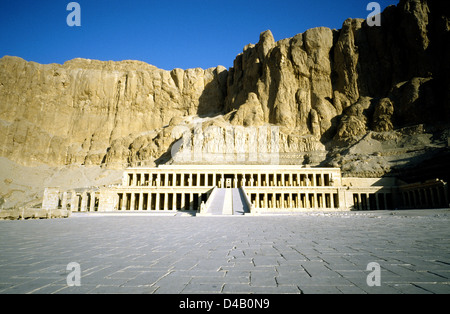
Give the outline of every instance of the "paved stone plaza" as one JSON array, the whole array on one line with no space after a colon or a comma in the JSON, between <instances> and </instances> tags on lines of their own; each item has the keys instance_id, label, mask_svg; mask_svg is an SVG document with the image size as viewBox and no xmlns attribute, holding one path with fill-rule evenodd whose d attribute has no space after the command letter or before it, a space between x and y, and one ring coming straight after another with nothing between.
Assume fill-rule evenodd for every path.
<instances>
[{"instance_id":1,"label":"paved stone plaza","mask_svg":"<svg viewBox=\"0 0 450 314\"><path fill-rule=\"evenodd\" d=\"M68 219L11 221L0 221L0 293L158 293L162 294L251 293L259 294L364 293L450 293L450 210L320 213L230 217L203 217L148 215L124 215L106 216L91 214L77 214ZM81 275L80 286L68 286L67 281L72 269L66 270L71 261L80 264ZM370 262L378 263L380 267L379 277L380 286L368 286L367 279L373 272L365 269Z\"/></svg>"}]
</instances>

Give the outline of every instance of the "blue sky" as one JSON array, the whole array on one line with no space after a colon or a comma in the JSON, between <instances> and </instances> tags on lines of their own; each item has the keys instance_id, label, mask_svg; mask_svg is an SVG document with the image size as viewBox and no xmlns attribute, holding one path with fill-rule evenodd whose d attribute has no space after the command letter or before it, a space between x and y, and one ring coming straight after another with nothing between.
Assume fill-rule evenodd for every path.
<instances>
[{"instance_id":1,"label":"blue sky","mask_svg":"<svg viewBox=\"0 0 450 314\"><path fill-rule=\"evenodd\" d=\"M81 27L69 27L65 21L70 12L65 9L70 0L0 0L0 57L6 55L19 56L28 61L43 63L61 63L77 57L102 60L140 60L164 69L201 67L206 68L222 65L228 68L232 66L234 58L249 43L258 43L260 32L270 29L276 40L291 37L310 28L321 26L339 29L346 18L366 18L369 13L366 8L370 0L325 1L281 0L186 0L182 1L128 0L77 0L81 8ZM397 5L399 0L378 0L382 10L390 4Z\"/></svg>"}]
</instances>

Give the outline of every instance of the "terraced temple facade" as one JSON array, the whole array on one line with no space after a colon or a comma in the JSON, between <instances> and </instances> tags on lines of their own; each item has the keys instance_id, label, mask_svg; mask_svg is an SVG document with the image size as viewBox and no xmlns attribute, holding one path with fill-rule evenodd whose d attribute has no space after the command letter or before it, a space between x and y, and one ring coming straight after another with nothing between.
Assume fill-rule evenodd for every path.
<instances>
[{"instance_id":1,"label":"terraced temple facade","mask_svg":"<svg viewBox=\"0 0 450 314\"><path fill-rule=\"evenodd\" d=\"M42 208L69 208L73 211L125 212L130 211L193 211L202 215L235 214L254 214L268 212L285 212L327 210L373 210L403 208L414 208L416 204L430 208L437 207L448 207L448 191L446 182L438 180L426 184L406 185L397 186L395 178L350 178L342 177L340 168L310 168L293 165L162 165L158 167L139 167L129 168L124 171L121 185L66 191L61 191L57 188L46 188Z\"/></svg>"}]
</instances>

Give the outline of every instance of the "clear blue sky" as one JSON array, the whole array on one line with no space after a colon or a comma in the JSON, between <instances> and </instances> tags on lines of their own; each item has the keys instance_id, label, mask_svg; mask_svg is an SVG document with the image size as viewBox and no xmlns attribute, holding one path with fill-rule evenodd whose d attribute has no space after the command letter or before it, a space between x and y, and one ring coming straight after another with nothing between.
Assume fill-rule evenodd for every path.
<instances>
[{"instance_id":1,"label":"clear blue sky","mask_svg":"<svg viewBox=\"0 0 450 314\"><path fill-rule=\"evenodd\" d=\"M187 0L182 1L150 0L79 0L81 11L81 27L69 27L66 22L67 15L71 12L65 9L70 0L0 0L0 57L6 55L19 56L28 61L43 63L61 63L77 57L102 60L140 60L164 69L201 67L206 68L222 65L228 68L232 66L234 58L249 43L258 43L260 32L270 29L276 40L291 37L310 28L321 26L339 29L346 18L366 18L370 12L365 9L371 0L325 1L281 0ZM397 5L399 0L378 0L382 10L390 4Z\"/></svg>"}]
</instances>

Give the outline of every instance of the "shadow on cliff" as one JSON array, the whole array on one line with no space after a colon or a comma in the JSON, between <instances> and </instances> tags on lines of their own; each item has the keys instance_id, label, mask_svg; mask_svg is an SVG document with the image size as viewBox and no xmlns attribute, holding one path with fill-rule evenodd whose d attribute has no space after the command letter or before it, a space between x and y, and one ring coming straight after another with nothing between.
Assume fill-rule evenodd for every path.
<instances>
[{"instance_id":1,"label":"shadow on cliff","mask_svg":"<svg viewBox=\"0 0 450 314\"><path fill-rule=\"evenodd\" d=\"M212 81L206 84L202 93L199 99L199 103L196 114L201 118L210 118L215 117L224 113L224 106L227 93L227 78L228 72L225 70L219 72L217 67L213 72L214 77ZM172 152L178 151L180 144L179 139L175 139L170 145L168 149L155 160L155 164L158 166L164 164L170 163L172 160Z\"/></svg>"},{"instance_id":2,"label":"shadow on cliff","mask_svg":"<svg viewBox=\"0 0 450 314\"><path fill-rule=\"evenodd\" d=\"M394 167L387 175L394 176L407 183L424 182L428 180L440 179L450 183L450 165L448 161L450 160L450 147L445 147L443 148L432 148L424 150L423 154L418 156L397 161L405 161L406 163L400 167Z\"/></svg>"},{"instance_id":3,"label":"shadow on cliff","mask_svg":"<svg viewBox=\"0 0 450 314\"><path fill-rule=\"evenodd\" d=\"M198 108L196 113L199 117L204 118L209 117L213 117L224 113L224 108L225 100L227 93L227 81L228 71L224 70L219 72L217 68L213 72L214 77L212 81L206 84L202 93L199 99L199 103Z\"/></svg>"},{"instance_id":4,"label":"shadow on cliff","mask_svg":"<svg viewBox=\"0 0 450 314\"><path fill-rule=\"evenodd\" d=\"M163 165L171 161L172 157L171 152L171 150L173 146L176 142L175 140L170 146L169 149L154 161L156 166Z\"/></svg>"}]
</instances>

